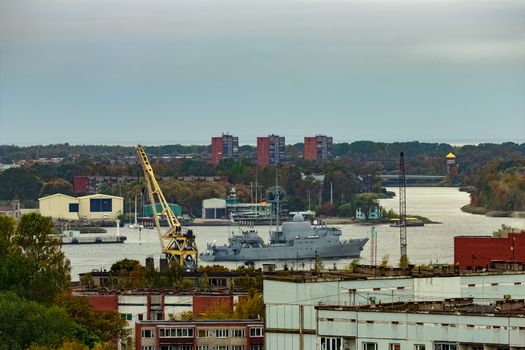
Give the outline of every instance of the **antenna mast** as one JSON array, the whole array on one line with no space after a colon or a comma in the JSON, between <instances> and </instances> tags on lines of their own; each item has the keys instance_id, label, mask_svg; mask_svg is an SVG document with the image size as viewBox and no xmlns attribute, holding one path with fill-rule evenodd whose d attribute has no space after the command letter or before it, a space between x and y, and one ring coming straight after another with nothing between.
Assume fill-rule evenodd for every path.
<instances>
[{"instance_id":1,"label":"antenna mast","mask_svg":"<svg viewBox=\"0 0 525 350\"><path fill-rule=\"evenodd\" d=\"M402 152L400 153L399 174L399 216L400 238L400 246L401 258L407 256L407 245L406 204L406 177L404 159L404 153Z\"/></svg>"}]
</instances>

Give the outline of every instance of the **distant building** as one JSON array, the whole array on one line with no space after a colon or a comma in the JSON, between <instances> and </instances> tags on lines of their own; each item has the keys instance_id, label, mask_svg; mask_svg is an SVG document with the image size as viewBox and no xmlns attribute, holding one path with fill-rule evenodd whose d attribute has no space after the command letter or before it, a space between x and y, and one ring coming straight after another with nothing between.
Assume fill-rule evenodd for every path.
<instances>
[{"instance_id":1,"label":"distant building","mask_svg":"<svg viewBox=\"0 0 525 350\"><path fill-rule=\"evenodd\" d=\"M121 184L130 184L138 181L136 176L105 176L97 175L95 176L75 176L73 186L75 194L95 194L100 192L105 188L109 188Z\"/></svg>"},{"instance_id":2,"label":"distant building","mask_svg":"<svg viewBox=\"0 0 525 350\"><path fill-rule=\"evenodd\" d=\"M226 219L226 200L218 198L209 198L211 199L206 199L202 201L202 219Z\"/></svg>"},{"instance_id":3,"label":"distant building","mask_svg":"<svg viewBox=\"0 0 525 350\"><path fill-rule=\"evenodd\" d=\"M257 164L262 167L269 165L280 165L285 159L285 137L281 137L273 134L266 137L257 137Z\"/></svg>"},{"instance_id":4,"label":"distant building","mask_svg":"<svg viewBox=\"0 0 525 350\"><path fill-rule=\"evenodd\" d=\"M176 217L182 217L182 208L180 205L172 203L168 203L168 205ZM153 209L151 204L145 204L143 207L143 214L142 212L143 217L146 217L153 218ZM155 208L158 214L162 211L162 207L160 203L156 203L156 207Z\"/></svg>"},{"instance_id":5,"label":"distant building","mask_svg":"<svg viewBox=\"0 0 525 350\"><path fill-rule=\"evenodd\" d=\"M239 151L238 141L238 137L233 136L228 134L223 134L219 137L212 137L211 142L211 155L210 162L214 164L218 164L224 159L231 159L238 160L239 156L238 149Z\"/></svg>"},{"instance_id":6,"label":"distant building","mask_svg":"<svg viewBox=\"0 0 525 350\"><path fill-rule=\"evenodd\" d=\"M452 173L453 175L457 174L457 170L456 157L452 152L450 152L446 155L447 173Z\"/></svg>"},{"instance_id":7,"label":"distant building","mask_svg":"<svg viewBox=\"0 0 525 350\"><path fill-rule=\"evenodd\" d=\"M504 261L514 263L520 263L525 264L525 231L510 233L503 237L479 236L458 236L454 237L454 264L461 269L477 269L488 268L494 261Z\"/></svg>"},{"instance_id":8,"label":"distant building","mask_svg":"<svg viewBox=\"0 0 525 350\"><path fill-rule=\"evenodd\" d=\"M119 214L123 214L123 198L121 197L101 194L97 194L80 197L74 197L62 194L54 194L39 199L39 204L40 214L55 219L78 220L82 219L89 220L116 220Z\"/></svg>"},{"instance_id":9,"label":"distant building","mask_svg":"<svg viewBox=\"0 0 525 350\"><path fill-rule=\"evenodd\" d=\"M8 216L14 218L12 219L18 220L20 219L22 214L22 210L20 207L20 200L16 199L18 200L15 200L11 201L10 205L4 206L0 206L0 215Z\"/></svg>"},{"instance_id":10,"label":"distant building","mask_svg":"<svg viewBox=\"0 0 525 350\"><path fill-rule=\"evenodd\" d=\"M304 137L304 160L329 160L333 159L333 139L334 138L322 135L311 137Z\"/></svg>"}]
</instances>

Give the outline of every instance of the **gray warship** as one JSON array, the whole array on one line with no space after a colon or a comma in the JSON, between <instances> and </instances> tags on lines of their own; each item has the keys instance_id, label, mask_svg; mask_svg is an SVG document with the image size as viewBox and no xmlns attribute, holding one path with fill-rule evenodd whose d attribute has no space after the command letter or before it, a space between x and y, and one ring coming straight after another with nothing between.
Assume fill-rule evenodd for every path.
<instances>
[{"instance_id":1,"label":"gray warship","mask_svg":"<svg viewBox=\"0 0 525 350\"><path fill-rule=\"evenodd\" d=\"M206 252L200 254L199 258L203 261L251 261L274 260L312 259L318 256L322 258L343 258L358 257L369 238L340 240L341 230L335 227L327 226L323 223L312 225L300 214L296 214L291 222L283 222L280 230L270 231L270 243L265 243L256 231L252 229L243 231L239 234L233 234L228 239L228 243L223 245L217 245L213 243L208 243Z\"/></svg>"}]
</instances>

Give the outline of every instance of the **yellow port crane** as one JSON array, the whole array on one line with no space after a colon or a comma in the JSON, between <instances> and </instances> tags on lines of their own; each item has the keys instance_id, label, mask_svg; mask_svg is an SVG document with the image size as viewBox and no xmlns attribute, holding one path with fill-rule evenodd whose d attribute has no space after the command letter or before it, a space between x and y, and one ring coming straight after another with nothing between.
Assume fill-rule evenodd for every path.
<instances>
[{"instance_id":1,"label":"yellow port crane","mask_svg":"<svg viewBox=\"0 0 525 350\"><path fill-rule=\"evenodd\" d=\"M152 208L157 231L159 236L162 252L168 260L169 263L175 263L185 270L196 270L198 266L198 251L195 242L195 237L192 230L184 229L168 204L155 177L153 169L149 161L144 149L141 145L137 145L137 152L144 174L150 201ZM162 233L160 222L160 218L165 218L169 227L166 233ZM157 212L157 204L160 204L161 210Z\"/></svg>"}]
</instances>

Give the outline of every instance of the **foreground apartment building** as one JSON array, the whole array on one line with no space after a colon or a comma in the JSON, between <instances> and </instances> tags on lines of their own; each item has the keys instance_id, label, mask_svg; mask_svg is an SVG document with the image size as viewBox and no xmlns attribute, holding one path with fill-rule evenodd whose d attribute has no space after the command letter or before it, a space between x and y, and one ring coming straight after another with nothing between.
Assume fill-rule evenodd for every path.
<instances>
[{"instance_id":1,"label":"foreground apartment building","mask_svg":"<svg viewBox=\"0 0 525 350\"><path fill-rule=\"evenodd\" d=\"M403 276L383 277L349 277L339 273L325 274L314 276L291 276L287 279L268 279L264 281L266 349L271 350L449 350L512 350L525 348L525 308L521 307L522 301L510 301L525 298L525 274L518 272L508 273L483 273L477 274L423 277L419 278ZM469 305L482 305L454 309L447 308L444 299L470 298ZM422 310L415 304L433 305L434 309ZM514 307L503 312L502 299ZM416 305L410 308L409 303Z\"/></svg>"},{"instance_id":2,"label":"foreground apartment building","mask_svg":"<svg viewBox=\"0 0 525 350\"><path fill-rule=\"evenodd\" d=\"M525 349L525 309L523 300L506 300L485 304L474 303L473 298L449 299L442 301L372 304L364 306L316 306L317 349L326 350L400 350L404 349L425 350L510 350Z\"/></svg>"},{"instance_id":3,"label":"foreground apartment building","mask_svg":"<svg viewBox=\"0 0 525 350\"><path fill-rule=\"evenodd\" d=\"M138 321L135 326L136 344L136 348L142 350L264 350L264 336L263 327L264 325L262 320L194 320L192 321Z\"/></svg>"}]
</instances>

